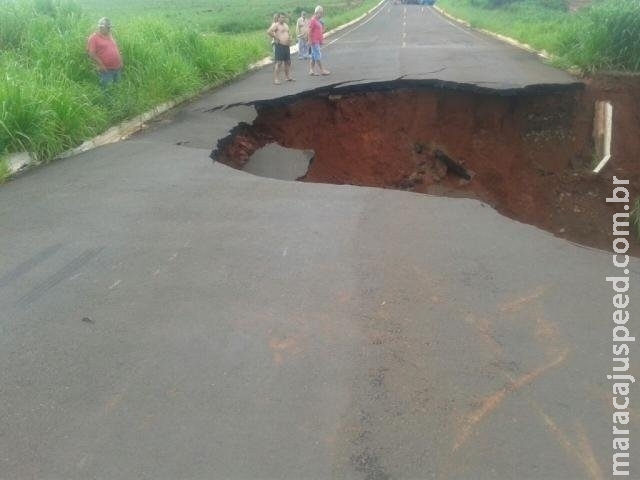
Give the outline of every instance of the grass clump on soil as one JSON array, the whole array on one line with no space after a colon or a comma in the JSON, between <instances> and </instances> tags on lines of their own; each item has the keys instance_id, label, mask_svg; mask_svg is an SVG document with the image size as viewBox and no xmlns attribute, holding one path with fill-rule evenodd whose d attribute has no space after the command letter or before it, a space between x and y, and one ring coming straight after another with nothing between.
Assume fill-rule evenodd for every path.
<instances>
[{"instance_id":1,"label":"grass clump on soil","mask_svg":"<svg viewBox=\"0 0 640 480\"><path fill-rule=\"evenodd\" d=\"M225 0L192 0L187 4L173 0L111 0L107 6L102 0L0 0L0 159L14 152L27 151L37 161L46 161L120 122L167 101L193 94L207 86L225 81L246 70L251 63L270 54L270 45L265 32L272 20L274 11L288 11L293 25L301 9L312 11L313 6L300 7L298 0L282 0L277 4L264 0L229 1ZM86 39L96 28L96 20L107 15L113 20L113 34L120 48L124 61L123 80L106 92L101 89L93 65L85 51ZM353 17L375 4L375 0L331 0L325 7L330 20ZM7 175L7 169L5 161L0 169L0 179Z\"/></svg>"},{"instance_id":2,"label":"grass clump on soil","mask_svg":"<svg viewBox=\"0 0 640 480\"><path fill-rule=\"evenodd\" d=\"M2 183L5 178L9 175L10 171L9 172L8 160L5 158L0 158L0 183Z\"/></svg>"},{"instance_id":3,"label":"grass clump on soil","mask_svg":"<svg viewBox=\"0 0 640 480\"><path fill-rule=\"evenodd\" d=\"M485 29L512 37L539 50L544 50L552 55L556 64L563 67L576 67L584 71L615 70L634 72L640 71L640 0L594 0L588 5L576 11L570 8L572 0L440 0L439 4L449 12L468 21L472 26Z\"/></svg>"},{"instance_id":4,"label":"grass clump on soil","mask_svg":"<svg viewBox=\"0 0 640 480\"><path fill-rule=\"evenodd\" d=\"M638 240L640 240L640 196L635 201L630 216L632 230Z\"/></svg>"}]
</instances>

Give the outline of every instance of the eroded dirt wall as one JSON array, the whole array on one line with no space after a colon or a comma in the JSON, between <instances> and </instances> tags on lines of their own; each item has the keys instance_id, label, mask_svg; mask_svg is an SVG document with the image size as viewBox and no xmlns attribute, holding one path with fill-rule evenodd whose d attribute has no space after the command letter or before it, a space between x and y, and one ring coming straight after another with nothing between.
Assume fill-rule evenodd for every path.
<instances>
[{"instance_id":1,"label":"eroded dirt wall","mask_svg":"<svg viewBox=\"0 0 640 480\"><path fill-rule=\"evenodd\" d=\"M483 200L504 214L578 242L603 248L610 244L612 207L604 202L610 190L611 175L594 176L590 172L595 160L592 136L594 103L602 93L602 87L556 91L523 91L507 94L429 88L355 92L348 94L320 94L308 98L266 103L259 106L257 119L252 126L240 127L216 152L216 159L240 169L254 150L274 141L285 147L315 150L315 158L303 181L372 186L451 196L467 196ZM613 151L620 157L617 164L630 179L633 197L639 195L640 170L630 158L638 154L640 135L629 135L618 125L618 140ZM639 125L637 110L633 113L635 95L617 101L617 118Z\"/></svg>"}]
</instances>

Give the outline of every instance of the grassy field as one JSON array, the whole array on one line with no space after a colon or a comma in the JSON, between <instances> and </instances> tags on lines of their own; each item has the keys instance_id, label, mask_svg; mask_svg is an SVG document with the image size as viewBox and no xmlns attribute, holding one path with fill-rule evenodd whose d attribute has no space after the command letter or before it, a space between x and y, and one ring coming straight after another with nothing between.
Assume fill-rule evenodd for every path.
<instances>
[{"instance_id":1,"label":"grassy field","mask_svg":"<svg viewBox=\"0 0 640 480\"><path fill-rule=\"evenodd\" d=\"M555 65L567 68L574 67L588 72L602 70L640 71L640 0L592 0L591 5L572 12L568 0L439 0L439 5L453 15L466 20L473 26L510 36L539 50L544 50L553 55Z\"/></svg>"},{"instance_id":2,"label":"grassy field","mask_svg":"<svg viewBox=\"0 0 640 480\"><path fill-rule=\"evenodd\" d=\"M0 180L6 175L8 154L28 150L36 161L47 161L113 125L171 99L195 93L205 87L227 81L247 69L248 65L270 53L270 43L265 33L276 12L287 12L293 24L302 9L311 11L316 4L304 4L297 0L110 0L0 0ZM114 24L113 33L119 44L125 63L123 81L106 93L99 87L95 70L85 51L86 38L95 28L97 18L109 16ZM327 28L331 28L358 16L376 4L379 0L330 0L324 3Z\"/></svg>"},{"instance_id":3,"label":"grassy field","mask_svg":"<svg viewBox=\"0 0 640 480\"><path fill-rule=\"evenodd\" d=\"M289 15L291 24L298 17L301 10L312 12L317 3L309 2L305 0L190 0L112 0L107 3L103 0L77 0L83 9L95 17L108 16L116 23L126 22L131 16L142 17L151 16L184 25L189 25L199 31L237 34L266 29L270 23L274 13L284 12ZM328 27L336 26L335 19L339 19L345 14L349 17L363 5L370 7L378 2L358 0L330 0L321 2L327 14Z\"/></svg>"},{"instance_id":4,"label":"grassy field","mask_svg":"<svg viewBox=\"0 0 640 480\"><path fill-rule=\"evenodd\" d=\"M246 70L249 64L269 54L270 46L265 32L275 12L286 12L292 24L302 10L311 11L315 4L299 0L55 0L0 0L0 180L6 173L7 154L27 150L38 161L45 161L120 122L168 100L195 93L205 87L226 81ZM614 69L640 71L640 0L593 0L593 5L576 13L569 12L565 0L438 0L443 8L477 26L508 35L553 54L556 64L566 67L576 66L585 70ZM107 94L99 88L95 71L85 52L86 37L95 29L96 20L104 15L110 17L125 61L124 80ZM379 0L328 0L324 2L326 27L330 29L356 17L376 4Z\"/></svg>"},{"instance_id":5,"label":"grassy field","mask_svg":"<svg viewBox=\"0 0 640 480\"><path fill-rule=\"evenodd\" d=\"M191 25L200 31L213 31L221 33L240 33L266 29L264 25L270 23L274 13L283 12L288 14L292 24L301 10L312 12L317 3L306 0L193 0L134 0L130 2L126 0L113 0L108 3L108 12L104 11L105 2L101 0L81 0L81 4L85 10L99 16L112 16L117 20L125 20L130 16L157 15L169 21ZM356 0L330 0L321 2L326 12L326 20L328 28L336 27L343 18L353 18L354 12L362 12L375 5L378 1Z\"/></svg>"}]
</instances>

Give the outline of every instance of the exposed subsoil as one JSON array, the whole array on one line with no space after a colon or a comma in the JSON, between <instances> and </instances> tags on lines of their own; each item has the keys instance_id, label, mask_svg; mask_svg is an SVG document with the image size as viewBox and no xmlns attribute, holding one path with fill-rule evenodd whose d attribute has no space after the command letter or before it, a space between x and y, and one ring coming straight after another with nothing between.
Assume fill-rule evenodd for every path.
<instances>
[{"instance_id":1,"label":"exposed subsoil","mask_svg":"<svg viewBox=\"0 0 640 480\"><path fill-rule=\"evenodd\" d=\"M537 226L574 242L611 251L612 239L612 215L623 211L620 205L605 202L612 192L612 176L629 181L632 202L640 195L640 76L611 75L584 79L585 87L531 89L503 92L458 89L443 85L405 86L401 83L374 91L370 88L341 94L329 91L257 104L258 116L252 125L239 125L229 138L222 140L212 155L215 159L240 170L253 152L272 141L289 148L313 149L316 155L303 181L371 186L447 196L461 196L481 199L506 216ZM612 160L598 176L590 173L595 163L593 132L595 100L610 100L614 106ZM640 243L630 235L631 255L640 256Z\"/></svg>"}]
</instances>

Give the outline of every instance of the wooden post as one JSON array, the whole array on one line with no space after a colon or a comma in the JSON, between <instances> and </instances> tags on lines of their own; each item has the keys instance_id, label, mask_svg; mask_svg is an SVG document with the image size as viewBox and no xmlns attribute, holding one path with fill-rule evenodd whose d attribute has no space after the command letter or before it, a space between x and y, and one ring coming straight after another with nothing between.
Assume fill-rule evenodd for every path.
<instances>
[{"instance_id":1,"label":"wooden post","mask_svg":"<svg viewBox=\"0 0 640 480\"><path fill-rule=\"evenodd\" d=\"M612 104L608 101L597 101L595 107L594 123L593 134L595 146L595 154L597 159L599 159L599 163L593 171L593 173L599 173L609 160L611 156L612 130L612 125L613 109Z\"/></svg>"}]
</instances>

